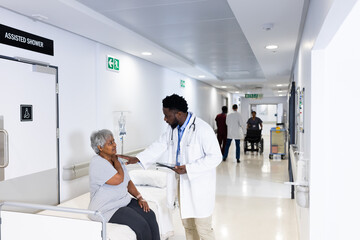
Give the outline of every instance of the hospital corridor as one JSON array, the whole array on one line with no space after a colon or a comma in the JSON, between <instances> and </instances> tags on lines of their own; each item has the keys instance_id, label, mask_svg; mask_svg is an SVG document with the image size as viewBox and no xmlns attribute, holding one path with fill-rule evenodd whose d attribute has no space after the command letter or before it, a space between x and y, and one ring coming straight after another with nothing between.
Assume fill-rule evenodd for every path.
<instances>
[{"instance_id":1,"label":"hospital corridor","mask_svg":"<svg viewBox=\"0 0 360 240\"><path fill-rule=\"evenodd\" d=\"M360 0L27 0L0 0L0 240L231 240L360 240L359 221L360 209L358 136L360 131L357 126L360 98Z\"/></svg>"},{"instance_id":2,"label":"hospital corridor","mask_svg":"<svg viewBox=\"0 0 360 240\"><path fill-rule=\"evenodd\" d=\"M256 240L265 239L271 239L278 240L285 239L298 240L297 236L296 215L294 201L290 199L290 186L282 184L288 181L287 166L287 162L283 160L269 160L268 155L270 151L266 151L261 155L257 153L249 153L245 154L241 151L241 163L237 163L235 157L235 147L233 143L230 149L229 157L226 162L221 163L217 170L217 182L216 205L214 215L214 223L216 239L252 239ZM175 236L169 239L184 239L184 233L180 221L175 227ZM264 135L265 145L270 144L270 135Z\"/></svg>"}]
</instances>

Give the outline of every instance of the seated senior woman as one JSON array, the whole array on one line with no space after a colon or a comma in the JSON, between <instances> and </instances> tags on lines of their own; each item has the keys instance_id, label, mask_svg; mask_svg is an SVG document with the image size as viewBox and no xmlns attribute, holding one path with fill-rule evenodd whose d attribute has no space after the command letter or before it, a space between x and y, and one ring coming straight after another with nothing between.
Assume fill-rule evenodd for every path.
<instances>
[{"instance_id":1,"label":"seated senior woman","mask_svg":"<svg viewBox=\"0 0 360 240\"><path fill-rule=\"evenodd\" d=\"M141 195L130 178L124 163L117 156L116 144L114 140L113 135L109 130L105 129L91 133L91 146L97 155L92 158L89 171L90 183L90 198L89 210L99 210L108 222L126 225L130 227L135 233L138 240L160 240L159 230L155 215ZM97 217L89 216L93 220L99 220ZM134 199L130 195L135 197Z\"/></svg>"}]
</instances>

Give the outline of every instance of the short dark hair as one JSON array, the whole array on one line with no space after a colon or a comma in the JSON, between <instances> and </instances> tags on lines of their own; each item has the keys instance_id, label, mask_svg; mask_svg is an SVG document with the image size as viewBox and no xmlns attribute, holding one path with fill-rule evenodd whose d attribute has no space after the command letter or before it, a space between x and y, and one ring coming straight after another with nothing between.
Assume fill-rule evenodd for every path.
<instances>
[{"instance_id":1,"label":"short dark hair","mask_svg":"<svg viewBox=\"0 0 360 240\"><path fill-rule=\"evenodd\" d=\"M232 109L238 109L237 103L236 105L235 103L232 107Z\"/></svg>"},{"instance_id":2,"label":"short dark hair","mask_svg":"<svg viewBox=\"0 0 360 240\"><path fill-rule=\"evenodd\" d=\"M253 110L251 113L251 114L254 113L256 114L256 111Z\"/></svg>"},{"instance_id":3,"label":"short dark hair","mask_svg":"<svg viewBox=\"0 0 360 240\"><path fill-rule=\"evenodd\" d=\"M222 108L222 112L225 113L229 112L228 111L228 110L227 106L223 106Z\"/></svg>"},{"instance_id":4,"label":"short dark hair","mask_svg":"<svg viewBox=\"0 0 360 240\"><path fill-rule=\"evenodd\" d=\"M188 105L186 101L183 97L176 94L173 94L173 95L165 97L162 102L163 104L163 108L168 108L171 110L177 110L186 113L188 110Z\"/></svg>"}]
</instances>

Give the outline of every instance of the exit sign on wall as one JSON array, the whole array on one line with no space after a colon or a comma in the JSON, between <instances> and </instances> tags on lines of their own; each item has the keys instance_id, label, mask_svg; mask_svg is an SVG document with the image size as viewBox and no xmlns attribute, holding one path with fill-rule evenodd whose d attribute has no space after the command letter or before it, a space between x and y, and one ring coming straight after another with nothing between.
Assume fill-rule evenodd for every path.
<instances>
[{"instance_id":1,"label":"exit sign on wall","mask_svg":"<svg viewBox=\"0 0 360 240\"><path fill-rule=\"evenodd\" d=\"M180 87L185 88L185 80L180 80Z\"/></svg>"},{"instance_id":2,"label":"exit sign on wall","mask_svg":"<svg viewBox=\"0 0 360 240\"><path fill-rule=\"evenodd\" d=\"M245 94L245 98L251 98L258 99L263 97L263 94Z\"/></svg>"},{"instance_id":3,"label":"exit sign on wall","mask_svg":"<svg viewBox=\"0 0 360 240\"><path fill-rule=\"evenodd\" d=\"M119 59L116 58L112 56L108 55L107 56L107 69L110 70L114 71L119 72Z\"/></svg>"}]
</instances>

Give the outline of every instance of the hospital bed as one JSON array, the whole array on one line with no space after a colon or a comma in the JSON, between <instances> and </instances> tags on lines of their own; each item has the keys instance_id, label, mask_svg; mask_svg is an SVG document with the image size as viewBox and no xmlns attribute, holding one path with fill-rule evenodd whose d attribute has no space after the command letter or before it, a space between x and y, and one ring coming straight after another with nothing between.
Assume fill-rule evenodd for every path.
<instances>
[{"instance_id":1,"label":"hospital bed","mask_svg":"<svg viewBox=\"0 0 360 240\"><path fill-rule=\"evenodd\" d=\"M155 213L159 227L161 238L163 240L168 238L174 235L172 220L172 212L167 208L166 191L166 177L167 173L157 170L131 170L129 173L130 177L144 198L147 200L150 207ZM127 226L118 224L106 223L106 240L136 240L136 234ZM51 218L56 217L80 220L84 223L88 222L90 229L94 222L90 220L86 214L80 214L64 211L44 210L35 215L44 217L46 216ZM89 192L64 202L58 205L58 208L66 208L87 210L90 200L90 194ZM98 238L93 239L100 239L101 233L97 233ZM19 214L21 213L9 213L6 214ZM63 231L67 231L67 229L63 229ZM73 239L80 239L78 238L70 238ZM29 217L30 213L26 215ZM50 220L45 222L51 222Z\"/></svg>"}]
</instances>

